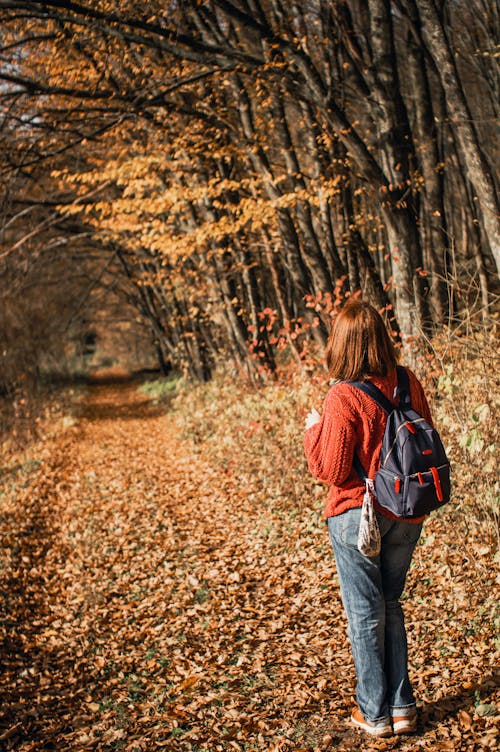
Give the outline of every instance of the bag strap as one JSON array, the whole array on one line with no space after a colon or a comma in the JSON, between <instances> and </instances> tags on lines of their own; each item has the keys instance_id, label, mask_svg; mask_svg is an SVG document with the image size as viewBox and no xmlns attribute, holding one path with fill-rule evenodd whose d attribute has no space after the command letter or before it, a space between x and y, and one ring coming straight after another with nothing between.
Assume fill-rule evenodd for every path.
<instances>
[{"instance_id":1,"label":"bag strap","mask_svg":"<svg viewBox=\"0 0 500 752\"><path fill-rule=\"evenodd\" d=\"M402 366L397 366L396 368L398 384L397 388L398 390L399 406L404 409L408 409L411 408L411 398L409 378L407 370Z\"/></svg>"},{"instance_id":2,"label":"bag strap","mask_svg":"<svg viewBox=\"0 0 500 752\"><path fill-rule=\"evenodd\" d=\"M346 383L362 391L372 398L386 413L390 414L394 409L394 404L385 396L381 390L372 383L368 381L347 381ZM409 379L406 369L402 366L396 366L397 380L397 392L399 400L399 407L407 409L411 407L411 401Z\"/></svg>"},{"instance_id":3,"label":"bag strap","mask_svg":"<svg viewBox=\"0 0 500 752\"><path fill-rule=\"evenodd\" d=\"M373 399L386 413L390 414L394 409L394 405L386 397L379 388L370 382L349 381L347 383L365 393ZM411 407L410 387L408 375L406 369L402 366L396 366L397 380L397 390L399 401L399 407L407 409ZM353 466L358 475L363 481L367 481L367 475L363 466L355 451L353 458Z\"/></svg>"},{"instance_id":4,"label":"bag strap","mask_svg":"<svg viewBox=\"0 0 500 752\"><path fill-rule=\"evenodd\" d=\"M380 389L370 382L366 381L361 382L355 381L348 381L346 383L356 388L370 396L385 412L389 414L394 410L394 406L385 396Z\"/></svg>"},{"instance_id":5,"label":"bag strap","mask_svg":"<svg viewBox=\"0 0 500 752\"><path fill-rule=\"evenodd\" d=\"M367 482L368 478L367 474L356 452L354 452L353 459L353 467L359 476L362 481Z\"/></svg>"}]
</instances>

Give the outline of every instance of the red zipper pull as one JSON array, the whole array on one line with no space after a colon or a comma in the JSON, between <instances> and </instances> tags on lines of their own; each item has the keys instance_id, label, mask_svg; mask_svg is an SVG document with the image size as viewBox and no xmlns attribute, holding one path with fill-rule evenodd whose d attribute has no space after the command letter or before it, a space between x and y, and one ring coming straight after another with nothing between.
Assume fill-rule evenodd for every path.
<instances>
[{"instance_id":1,"label":"red zipper pull","mask_svg":"<svg viewBox=\"0 0 500 752\"><path fill-rule=\"evenodd\" d=\"M429 470L431 470L433 476L435 488L436 488L436 493L438 500L438 501L442 502L443 500L443 496L442 489L438 472L436 467L433 467Z\"/></svg>"},{"instance_id":2,"label":"red zipper pull","mask_svg":"<svg viewBox=\"0 0 500 752\"><path fill-rule=\"evenodd\" d=\"M394 483L394 489L395 493L399 494L401 489L401 479L397 477L396 476Z\"/></svg>"},{"instance_id":3,"label":"red zipper pull","mask_svg":"<svg viewBox=\"0 0 500 752\"><path fill-rule=\"evenodd\" d=\"M415 434L417 433L417 431L413 424L411 422L407 421L404 425L406 426L410 433Z\"/></svg>"}]
</instances>

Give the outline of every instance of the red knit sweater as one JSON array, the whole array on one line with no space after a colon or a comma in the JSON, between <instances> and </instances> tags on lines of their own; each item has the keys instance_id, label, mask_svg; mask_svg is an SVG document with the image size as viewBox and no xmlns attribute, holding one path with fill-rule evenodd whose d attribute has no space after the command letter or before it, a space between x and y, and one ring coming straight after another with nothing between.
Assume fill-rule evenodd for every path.
<instances>
[{"instance_id":1,"label":"red knit sweater","mask_svg":"<svg viewBox=\"0 0 500 752\"><path fill-rule=\"evenodd\" d=\"M348 509L362 506L365 485L352 466L354 449L369 477L373 479L379 467L379 456L388 415L366 394L344 382L339 382L331 387L327 394L320 422L309 428L304 436L304 446L310 472L316 479L330 484L325 510L325 517L338 515ZM412 408L432 424L429 407L422 386L414 374L408 368ZM381 390L388 399L394 403L393 395L397 384L397 376L395 370L385 377L370 377L370 381ZM396 519L389 511L376 507L386 516ZM415 518L411 522L420 522L423 518Z\"/></svg>"}]
</instances>

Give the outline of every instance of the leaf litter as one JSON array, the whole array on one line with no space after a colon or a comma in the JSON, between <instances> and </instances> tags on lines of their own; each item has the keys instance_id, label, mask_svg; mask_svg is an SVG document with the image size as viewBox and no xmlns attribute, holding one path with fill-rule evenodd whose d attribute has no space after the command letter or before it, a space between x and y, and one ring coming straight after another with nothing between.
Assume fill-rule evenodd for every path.
<instances>
[{"instance_id":1,"label":"leaf litter","mask_svg":"<svg viewBox=\"0 0 500 752\"><path fill-rule=\"evenodd\" d=\"M498 656L496 594L490 544L479 528L451 508L429 518L409 578L405 603L413 679L422 713L418 736L370 741L348 726L354 698L354 675L334 565L321 512L322 492L306 477L299 440L288 448L298 456L296 462L285 456L277 426L233 419L231 427L196 437L187 429L196 425L195 405L185 404L182 414L151 403L127 384L91 388L78 423L46 441L29 470L6 475L0 502L1 551L0 555L2 648L0 742L4 750L178 750L182 752L321 750L484 750L498 747Z\"/></svg>"}]
</instances>

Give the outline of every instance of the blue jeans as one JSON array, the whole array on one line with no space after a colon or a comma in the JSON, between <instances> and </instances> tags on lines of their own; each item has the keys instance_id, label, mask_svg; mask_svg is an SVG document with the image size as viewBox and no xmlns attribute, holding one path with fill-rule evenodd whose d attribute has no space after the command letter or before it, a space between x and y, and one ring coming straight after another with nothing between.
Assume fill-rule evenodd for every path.
<instances>
[{"instance_id":1,"label":"blue jeans","mask_svg":"<svg viewBox=\"0 0 500 752\"><path fill-rule=\"evenodd\" d=\"M385 719L391 715L406 716L415 711L415 701L408 674L407 644L403 613L399 599L402 593L413 553L423 525L393 520L377 514L382 540L380 556L369 558L358 552L357 545L361 509L357 508L327 519L328 527L336 561L342 600L348 619L348 630L357 676L357 699L359 707L365 719L373 721Z\"/></svg>"}]
</instances>

